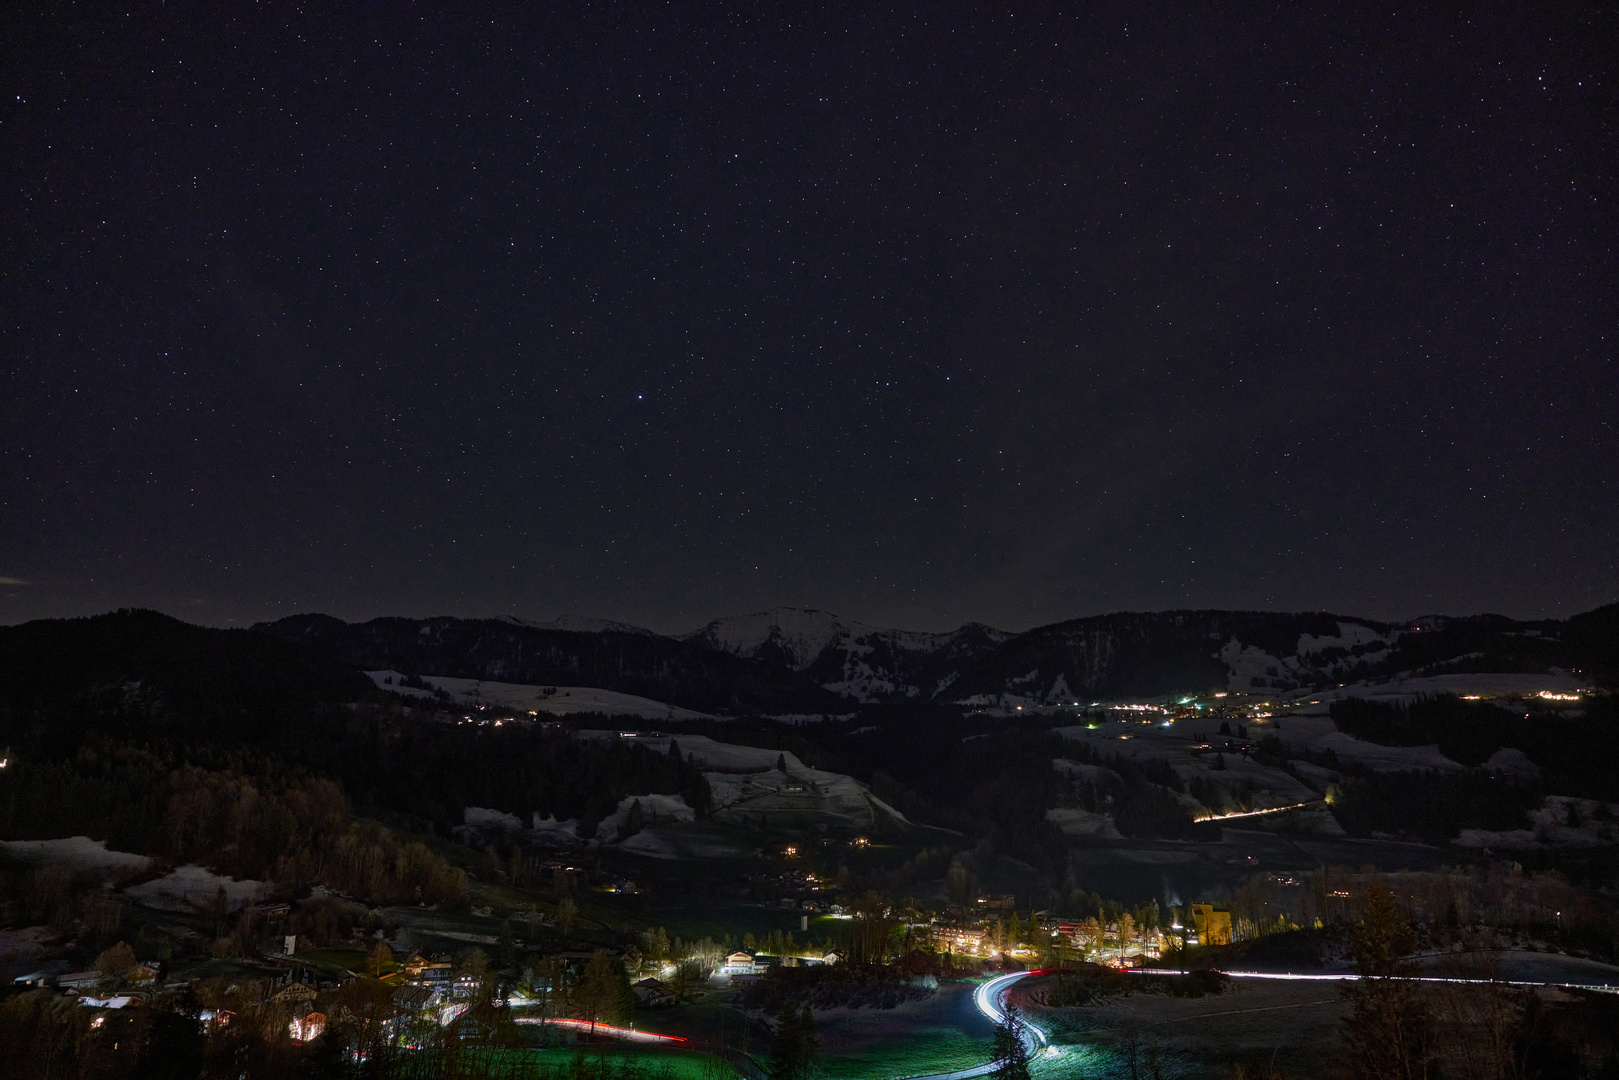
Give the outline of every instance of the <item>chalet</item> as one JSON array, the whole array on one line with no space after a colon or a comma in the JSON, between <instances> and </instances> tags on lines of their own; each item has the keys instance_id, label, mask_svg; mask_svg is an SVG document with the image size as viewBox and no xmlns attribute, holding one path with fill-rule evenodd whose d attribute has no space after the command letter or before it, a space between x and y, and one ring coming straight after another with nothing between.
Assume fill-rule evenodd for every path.
<instances>
[{"instance_id":1,"label":"chalet","mask_svg":"<svg viewBox=\"0 0 1619 1080\"><path fill-rule=\"evenodd\" d=\"M761 975L766 969L766 965L758 961L754 955L744 951L737 951L728 955L719 970L720 974L731 976Z\"/></svg>"},{"instance_id":2,"label":"chalet","mask_svg":"<svg viewBox=\"0 0 1619 1080\"><path fill-rule=\"evenodd\" d=\"M676 999L675 995L666 984L655 978L647 978L634 983L631 988L639 1004L644 1007L674 1006Z\"/></svg>"},{"instance_id":3,"label":"chalet","mask_svg":"<svg viewBox=\"0 0 1619 1080\"><path fill-rule=\"evenodd\" d=\"M977 955L982 951L987 931L984 927L943 926L934 928L932 935L934 947L947 952Z\"/></svg>"},{"instance_id":4,"label":"chalet","mask_svg":"<svg viewBox=\"0 0 1619 1080\"><path fill-rule=\"evenodd\" d=\"M319 1012L311 1012L300 1018L293 1018L289 1023L289 1032L293 1041L297 1043L309 1042L317 1038L324 1032L327 1022L327 1016Z\"/></svg>"},{"instance_id":5,"label":"chalet","mask_svg":"<svg viewBox=\"0 0 1619 1080\"><path fill-rule=\"evenodd\" d=\"M451 968L451 963L447 960L429 959L418 953L408 958L401 966L407 977L416 978L427 972L443 971L447 973Z\"/></svg>"},{"instance_id":6,"label":"chalet","mask_svg":"<svg viewBox=\"0 0 1619 1080\"><path fill-rule=\"evenodd\" d=\"M270 997L273 1002L280 1004L295 1005L307 1003L313 1001L316 996L316 991L303 983L291 983Z\"/></svg>"}]
</instances>

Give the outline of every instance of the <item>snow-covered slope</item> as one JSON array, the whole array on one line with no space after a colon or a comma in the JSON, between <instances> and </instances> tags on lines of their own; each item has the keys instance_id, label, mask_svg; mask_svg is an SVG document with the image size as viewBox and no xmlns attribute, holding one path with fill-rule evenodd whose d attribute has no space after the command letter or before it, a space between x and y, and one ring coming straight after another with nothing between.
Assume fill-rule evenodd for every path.
<instances>
[{"instance_id":1,"label":"snow-covered slope","mask_svg":"<svg viewBox=\"0 0 1619 1080\"><path fill-rule=\"evenodd\" d=\"M716 620L682 638L688 641L745 658L762 660L808 674L828 690L858 701L927 700L956 677L958 672L1013 635L979 624L969 624L953 632L938 633L879 628L814 609L780 608Z\"/></svg>"},{"instance_id":2,"label":"snow-covered slope","mask_svg":"<svg viewBox=\"0 0 1619 1080\"><path fill-rule=\"evenodd\" d=\"M1398 624L1324 613L1214 611L1117 612L1040 627L1012 639L967 671L945 692L948 699L976 706L1081 705L1098 698L1145 697L1220 689L1271 694L1314 693L1344 685L1441 679L1459 680L1464 676L1533 676L1536 688L1549 688L1557 670L1582 653L1559 640L1560 624L1519 622L1492 615L1451 618L1436 615ZM1587 644L1583 652L1601 654Z\"/></svg>"},{"instance_id":3,"label":"snow-covered slope","mask_svg":"<svg viewBox=\"0 0 1619 1080\"><path fill-rule=\"evenodd\" d=\"M378 687L410 696L431 696L434 690L443 690L455 703L463 705L487 705L559 715L582 713L635 716L645 719L689 720L706 718L709 714L673 706L660 701L600 688L569 686L542 686L427 675L420 679L430 689L422 690L404 685L405 676L391 669L365 672Z\"/></svg>"}]
</instances>

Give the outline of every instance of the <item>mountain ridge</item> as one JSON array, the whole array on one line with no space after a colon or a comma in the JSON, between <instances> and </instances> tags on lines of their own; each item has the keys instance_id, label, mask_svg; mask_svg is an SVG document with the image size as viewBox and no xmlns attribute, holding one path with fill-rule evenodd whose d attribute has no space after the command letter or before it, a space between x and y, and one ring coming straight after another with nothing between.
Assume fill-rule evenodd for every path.
<instances>
[{"instance_id":1,"label":"mountain ridge","mask_svg":"<svg viewBox=\"0 0 1619 1080\"><path fill-rule=\"evenodd\" d=\"M717 618L681 639L736 655L778 664L807 674L826 689L861 703L931 699L964 668L1016 634L971 622L953 631L933 632L881 628L814 609L779 607L745 615Z\"/></svg>"}]
</instances>

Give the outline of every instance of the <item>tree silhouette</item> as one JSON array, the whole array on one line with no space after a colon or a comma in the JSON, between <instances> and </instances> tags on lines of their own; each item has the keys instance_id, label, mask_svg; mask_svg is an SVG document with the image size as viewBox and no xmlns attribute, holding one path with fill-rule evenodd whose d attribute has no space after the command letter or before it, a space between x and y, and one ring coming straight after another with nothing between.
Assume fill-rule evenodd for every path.
<instances>
[{"instance_id":1,"label":"tree silhouette","mask_svg":"<svg viewBox=\"0 0 1619 1080\"><path fill-rule=\"evenodd\" d=\"M770 1080L807 1080L815 1074L820 1055L819 1042L815 1034L813 1014L807 1001L799 1011L791 1002L783 1003L767 1064L767 1070Z\"/></svg>"},{"instance_id":2,"label":"tree silhouette","mask_svg":"<svg viewBox=\"0 0 1619 1080\"><path fill-rule=\"evenodd\" d=\"M994 1037L993 1060L999 1064L992 1075L998 1080L1030 1080L1028 1051L1023 1036L1024 1024L1016 1008L1008 1004L1002 1021L998 1026Z\"/></svg>"}]
</instances>

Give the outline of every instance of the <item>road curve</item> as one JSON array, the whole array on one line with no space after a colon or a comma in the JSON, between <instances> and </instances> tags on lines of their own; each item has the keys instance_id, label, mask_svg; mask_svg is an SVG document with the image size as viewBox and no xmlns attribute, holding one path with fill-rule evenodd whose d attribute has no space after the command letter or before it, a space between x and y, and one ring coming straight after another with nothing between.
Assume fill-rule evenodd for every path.
<instances>
[{"instance_id":1,"label":"road curve","mask_svg":"<svg viewBox=\"0 0 1619 1080\"><path fill-rule=\"evenodd\" d=\"M1037 972L1021 971L995 977L980 985L974 993L974 1003L983 1015L997 1025L1004 1023L1005 1015L1003 1004L1006 992L1014 982ZM981 1065L955 1071L910 1078L910 1080L966 1080L991 1074L1001 1063L993 1060ZM1038 1056L1048 1047L1048 1035L1025 1018L1022 1023L1022 1034L1031 1058Z\"/></svg>"}]
</instances>

